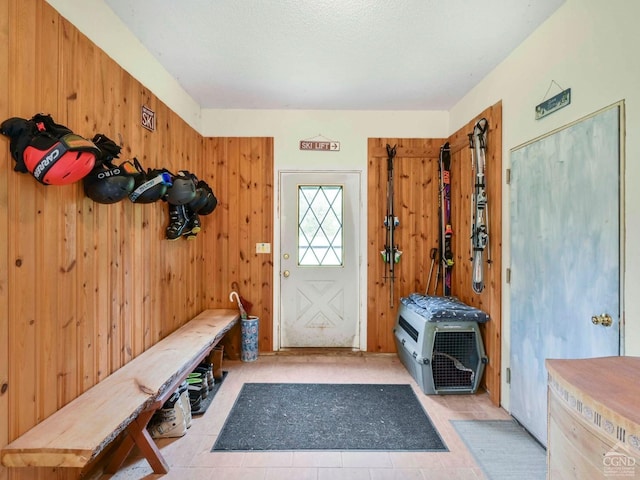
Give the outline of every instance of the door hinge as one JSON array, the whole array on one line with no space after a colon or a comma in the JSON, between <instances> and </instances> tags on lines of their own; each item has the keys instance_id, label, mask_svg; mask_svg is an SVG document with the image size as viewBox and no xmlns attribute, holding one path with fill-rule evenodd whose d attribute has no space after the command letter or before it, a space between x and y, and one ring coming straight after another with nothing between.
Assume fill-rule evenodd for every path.
<instances>
[{"instance_id":1,"label":"door hinge","mask_svg":"<svg viewBox=\"0 0 640 480\"><path fill-rule=\"evenodd\" d=\"M510 185L511 177L511 169L506 169L506 184L509 185Z\"/></svg>"},{"instance_id":2,"label":"door hinge","mask_svg":"<svg viewBox=\"0 0 640 480\"><path fill-rule=\"evenodd\" d=\"M511 276L511 270L512 269L508 268L506 270L506 283L509 284L510 284Z\"/></svg>"},{"instance_id":3,"label":"door hinge","mask_svg":"<svg viewBox=\"0 0 640 480\"><path fill-rule=\"evenodd\" d=\"M507 367L506 370L506 383L509 384L510 384L511 380L511 372L510 367Z\"/></svg>"}]
</instances>

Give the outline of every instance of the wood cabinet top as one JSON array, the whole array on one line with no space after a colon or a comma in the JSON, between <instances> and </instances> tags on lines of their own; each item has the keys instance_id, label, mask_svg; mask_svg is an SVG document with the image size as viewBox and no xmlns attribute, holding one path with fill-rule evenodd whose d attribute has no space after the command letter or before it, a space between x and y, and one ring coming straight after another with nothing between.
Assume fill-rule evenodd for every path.
<instances>
[{"instance_id":1,"label":"wood cabinet top","mask_svg":"<svg viewBox=\"0 0 640 480\"><path fill-rule=\"evenodd\" d=\"M591 403L625 419L640 428L640 357L622 356L624 357L604 357L584 359L546 359L546 364L550 377L561 385L568 395L573 395L580 398L585 402Z\"/></svg>"}]
</instances>

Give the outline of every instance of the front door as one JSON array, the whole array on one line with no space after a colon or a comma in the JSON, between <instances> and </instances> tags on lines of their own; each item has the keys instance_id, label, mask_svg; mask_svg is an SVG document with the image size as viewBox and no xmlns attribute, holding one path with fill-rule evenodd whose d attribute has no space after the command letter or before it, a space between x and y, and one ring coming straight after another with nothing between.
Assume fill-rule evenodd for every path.
<instances>
[{"instance_id":1,"label":"front door","mask_svg":"<svg viewBox=\"0 0 640 480\"><path fill-rule=\"evenodd\" d=\"M511 248L510 312L511 324L510 366L511 372L510 413L542 443L546 445L547 419L547 375L544 362L548 358L582 358L618 355L620 330L620 267L621 263L620 234L620 106L615 106L512 151L511 160L510 244Z\"/></svg>"},{"instance_id":2,"label":"front door","mask_svg":"<svg viewBox=\"0 0 640 480\"><path fill-rule=\"evenodd\" d=\"M359 348L359 241L359 218L360 174L353 172L281 172L280 177L280 208L281 222L280 281L281 303L280 322L280 347L338 347Z\"/></svg>"}]
</instances>

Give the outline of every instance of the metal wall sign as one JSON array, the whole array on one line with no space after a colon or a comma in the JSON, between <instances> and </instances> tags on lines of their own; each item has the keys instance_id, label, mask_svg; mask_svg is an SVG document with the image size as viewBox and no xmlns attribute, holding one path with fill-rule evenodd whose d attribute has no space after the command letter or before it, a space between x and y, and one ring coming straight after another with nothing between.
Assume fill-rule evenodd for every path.
<instances>
[{"instance_id":1,"label":"metal wall sign","mask_svg":"<svg viewBox=\"0 0 640 480\"><path fill-rule=\"evenodd\" d=\"M321 141L307 140L303 140L299 142L299 146L300 150L313 151L340 151L340 142L334 141Z\"/></svg>"},{"instance_id":2,"label":"metal wall sign","mask_svg":"<svg viewBox=\"0 0 640 480\"><path fill-rule=\"evenodd\" d=\"M155 116L155 112L149 108L143 105L141 108L141 125L148 130L153 131L155 130L156 122Z\"/></svg>"},{"instance_id":3,"label":"metal wall sign","mask_svg":"<svg viewBox=\"0 0 640 480\"><path fill-rule=\"evenodd\" d=\"M541 103L535 107L535 119L538 120L547 116L564 107L565 107L571 103L571 89L569 88L546 100Z\"/></svg>"}]
</instances>

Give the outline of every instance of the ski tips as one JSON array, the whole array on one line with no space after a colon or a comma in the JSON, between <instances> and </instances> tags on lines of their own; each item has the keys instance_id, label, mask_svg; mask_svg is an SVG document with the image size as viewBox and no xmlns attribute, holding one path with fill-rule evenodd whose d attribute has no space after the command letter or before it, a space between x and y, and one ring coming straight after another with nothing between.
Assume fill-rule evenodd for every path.
<instances>
[{"instance_id":1,"label":"ski tips","mask_svg":"<svg viewBox=\"0 0 640 480\"><path fill-rule=\"evenodd\" d=\"M391 159L395 157L396 153L396 149L397 145L395 145L392 147L388 144L386 144L386 148L388 157Z\"/></svg>"},{"instance_id":2,"label":"ski tips","mask_svg":"<svg viewBox=\"0 0 640 480\"><path fill-rule=\"evenodd\" d=\"M478 132L483 133L487 131L488 127L488 121L487 119L483 117L477 121L474 127L474 134L477 128Z\"/></svg>"}]
</instances>

